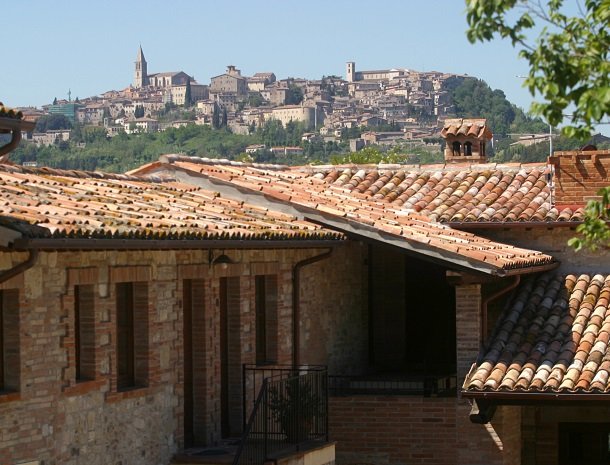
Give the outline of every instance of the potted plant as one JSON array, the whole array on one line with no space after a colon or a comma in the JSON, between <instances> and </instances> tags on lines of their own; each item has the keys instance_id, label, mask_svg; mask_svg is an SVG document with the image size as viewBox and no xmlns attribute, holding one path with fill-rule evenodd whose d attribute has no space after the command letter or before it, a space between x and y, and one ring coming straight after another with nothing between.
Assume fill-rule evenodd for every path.
<instances>
[{"instance_id":1,"label":"potted plant","mask_svg":"<svg viewBox=\"0 0 610 465\"><path fill-rule=\"evenodd\" d=\"M306 375L292 377L269 385L269 404L272 416L286 436L286 442L291 443L299 443L309 439L316 419L322 411L323 400L310 381L310 377Z\"/></svg>"}]
</instances>

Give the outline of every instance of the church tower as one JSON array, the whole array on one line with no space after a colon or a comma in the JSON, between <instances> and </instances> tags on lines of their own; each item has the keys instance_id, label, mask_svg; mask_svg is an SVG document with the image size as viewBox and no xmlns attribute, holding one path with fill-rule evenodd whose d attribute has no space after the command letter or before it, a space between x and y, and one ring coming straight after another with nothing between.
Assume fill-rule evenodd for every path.
<instances>
[{"instance_id":1,"label":"church tower","mask_svg":"<svg viewBox=\"0 0 610 465\"><path fill-rule=\"evenodd\" d=\"M148 85L149 84L148 80L147 65L141 46L140 45L135 65L134 81L133 86L136 88L140 88Z\"/></svg>"}]
</instances>

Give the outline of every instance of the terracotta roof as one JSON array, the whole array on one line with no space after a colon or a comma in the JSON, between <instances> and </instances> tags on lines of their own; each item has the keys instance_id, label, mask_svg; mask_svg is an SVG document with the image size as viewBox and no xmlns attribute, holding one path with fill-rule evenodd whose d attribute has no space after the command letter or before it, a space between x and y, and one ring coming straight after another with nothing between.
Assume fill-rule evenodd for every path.
<instances>
[{"instance_id":1,"label":"terracotta roof","mask_svg":"<svg viewBox=\"0 0 610 465\"><path fill-rule=\"evenodd\" d=\"M504 274L508 270L518 270L536 266L546 266L554 263L553 258L539 252L499 243L437 223L425 216L349 190L342 185L338 185L304 170L280 168L276 166L265 167L228 161L208 160L176 156L166 156L162 158L171 164L147 165L140 173L177 169L227 185L236 186L248 191L253 195L263 195L276 201L291 205L301 212L304 217L337 229L369 236L381 234L389 241L400 247L408 248L469 267L493 274Z\"/></svg>"},{"instance_id":2,"label":"terracotta roof","mask_svg":"<svg viewBox=\"0 0 610 465\"><path fill-rule=\"evenodd\" d=\"M476 165L431 165L413 166L387 165L359 167L351 166L312 167L314 177L334 186L340 186L357 196L388 203L403 210L421 213L433 220L444 223L483 223L583 221L584 208L558 210L552 203L551 189L546 180L548 169L545 164L504 164L487 163Z\"/></svg>"},{"instance_id":3,"label":"terracotta roof","mask_svg":"<svg viewBox=\"0 0 610 465\"><path fill-rule=\"evenodd\" d=\"M65 171L46 168L32 169L0 164L0 225L19 231L24 237L37 238L206 239L275 240L331 240L342 239L343 235L289 215L247 204L242 201L224 198L217 193L181 183L158 179L146 180L127 175L117 175L89 172Z\"/></svg>"},{"instance_id":4,"label":"terracotta roof","mask_svg":"<svg viewBox=\"0 0 610 465\"><path fill-rule=\"evenodd\" d=\"M492 134L486 124L486 119L463 119L459 118L457 119L449 119L445 120L443 129L441 131L441 137L447 137L448 135L455 136L460 135L482 139L491 139Z\"/></svg>"},{"instance_id":5,"label":"terracotta roof","mask_svg":"<svg viewBox=\"0 0 610 465\"><path fill-rule=\"evenodd\" d=\"M610 392L610 275L555 276L547 273L526 282L515 295L496 328L488 348L464 382L464 390L471 392L499 392L606 393Z\"/></svg>"},{"instance_id":6,"label":"terracotta roof","mask_svg":"<svg viewBox=\"0 0 610 465\"><path fill-rule=\"evenodd\" d=\"M302 183L317 183L321 181L329 187L345 190L344 194L381 203L390 203L391 207L402 211L419 213L434 221L454 226L476 224L480 225L502 223L555 222L562 223L583 221L584 207L563 207L560 211L553 203L552 192L546 180L549 167L542 163L520 164L516 163L504 164L489 163L483 164L393 165L338 165L295 167L267 164L250 164L223 160L164 156L167 161L175 162L180 160L210 166L206 168L198 167L196 171L213 172L218 176L232 179L232 169L242 169L267 176L266 172L273 171L273 176L292 183L297 179Z\"/></svg>"}]
</instances>

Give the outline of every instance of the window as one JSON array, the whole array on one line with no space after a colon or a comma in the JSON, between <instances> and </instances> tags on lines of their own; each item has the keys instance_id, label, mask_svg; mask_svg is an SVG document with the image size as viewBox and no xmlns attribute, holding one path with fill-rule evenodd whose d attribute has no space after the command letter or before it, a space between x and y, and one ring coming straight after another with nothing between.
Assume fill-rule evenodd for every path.
<instances>
[{"instance_id":1,"label":"window","mask_svg":"<svg viewBox=\"0 0 610 465\"><path fill-rule=\"evenodd\" d=\"M278 340L277 293L277 275L257 275L255 278L255 307L256 329L256 360L257 364L270 363L277 362L278 350L277 344Z\"/></svg>"},{"instance_id":2,"label":"window","mask_svg":"<svg viewBox=\"0 0 610 465\"><path fill-rule=\"evenodd\" d=\"M472 143L470 142L465 142L464 147L464 155L467 156L472 156Z\"/></svg>"},{"instance_id":3,"label":"window","mask_svg":"<svg viewBox=\"0 0 610 465\"><path fill-rule=\"evenodd\" d=\"M75 349L75 377L77 382L95 379L95 322L94 299L94 292L93 285L76 285L74 293L74 331L75 339L74 343Z\"/></svg>"},{"instance_id":4,"label":"window","mask_svg":"<svg viewBox=\"0 0 610 465\"><path fill-rule=\"evenodd\" d=\"M0 292L0 392L5 392L18 391L20 382L20 346L19 323L19 295L17 290L4 290Z\"/></svg>"},{"instance_id":5,"label":"window","mask_svg":"<svg viewBox=\"0 0 610 465\"><path fill-rule=\"evenodd\" d=\"M461 146L460 142L456 141L454 143L453 141L452 148L453 156L460 156L461 154Z\"/></svg>"},{"instance_id":6,"label":"window","mask_svg":"<svg viewBox=\"0 0 610 465\"><path fill-rule=\"evenodd\" d=\"M148 383L148 288L147 283L141 282L131 283L116 283L116 358L117 390L124 390L137 387L145 387Z\"/></svg>"}]
</instances>

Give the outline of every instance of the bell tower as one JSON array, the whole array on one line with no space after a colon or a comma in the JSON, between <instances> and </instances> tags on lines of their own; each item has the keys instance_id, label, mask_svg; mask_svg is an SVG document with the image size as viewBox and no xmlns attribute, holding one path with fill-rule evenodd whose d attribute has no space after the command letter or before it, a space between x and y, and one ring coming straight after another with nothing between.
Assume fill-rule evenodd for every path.
<instances>
[{"instance_id":1,"label":"bell tower","mask_svg":"<svg viewBox=\"0 0 610 465\"><path fill-rule=\"evenodd\" d=\"M148 85L149 84L148 80L147 65L141 46L140 45L135 64L134 80L133 85L136 88L140 88Z\"/></svg>"}]
</instances>

